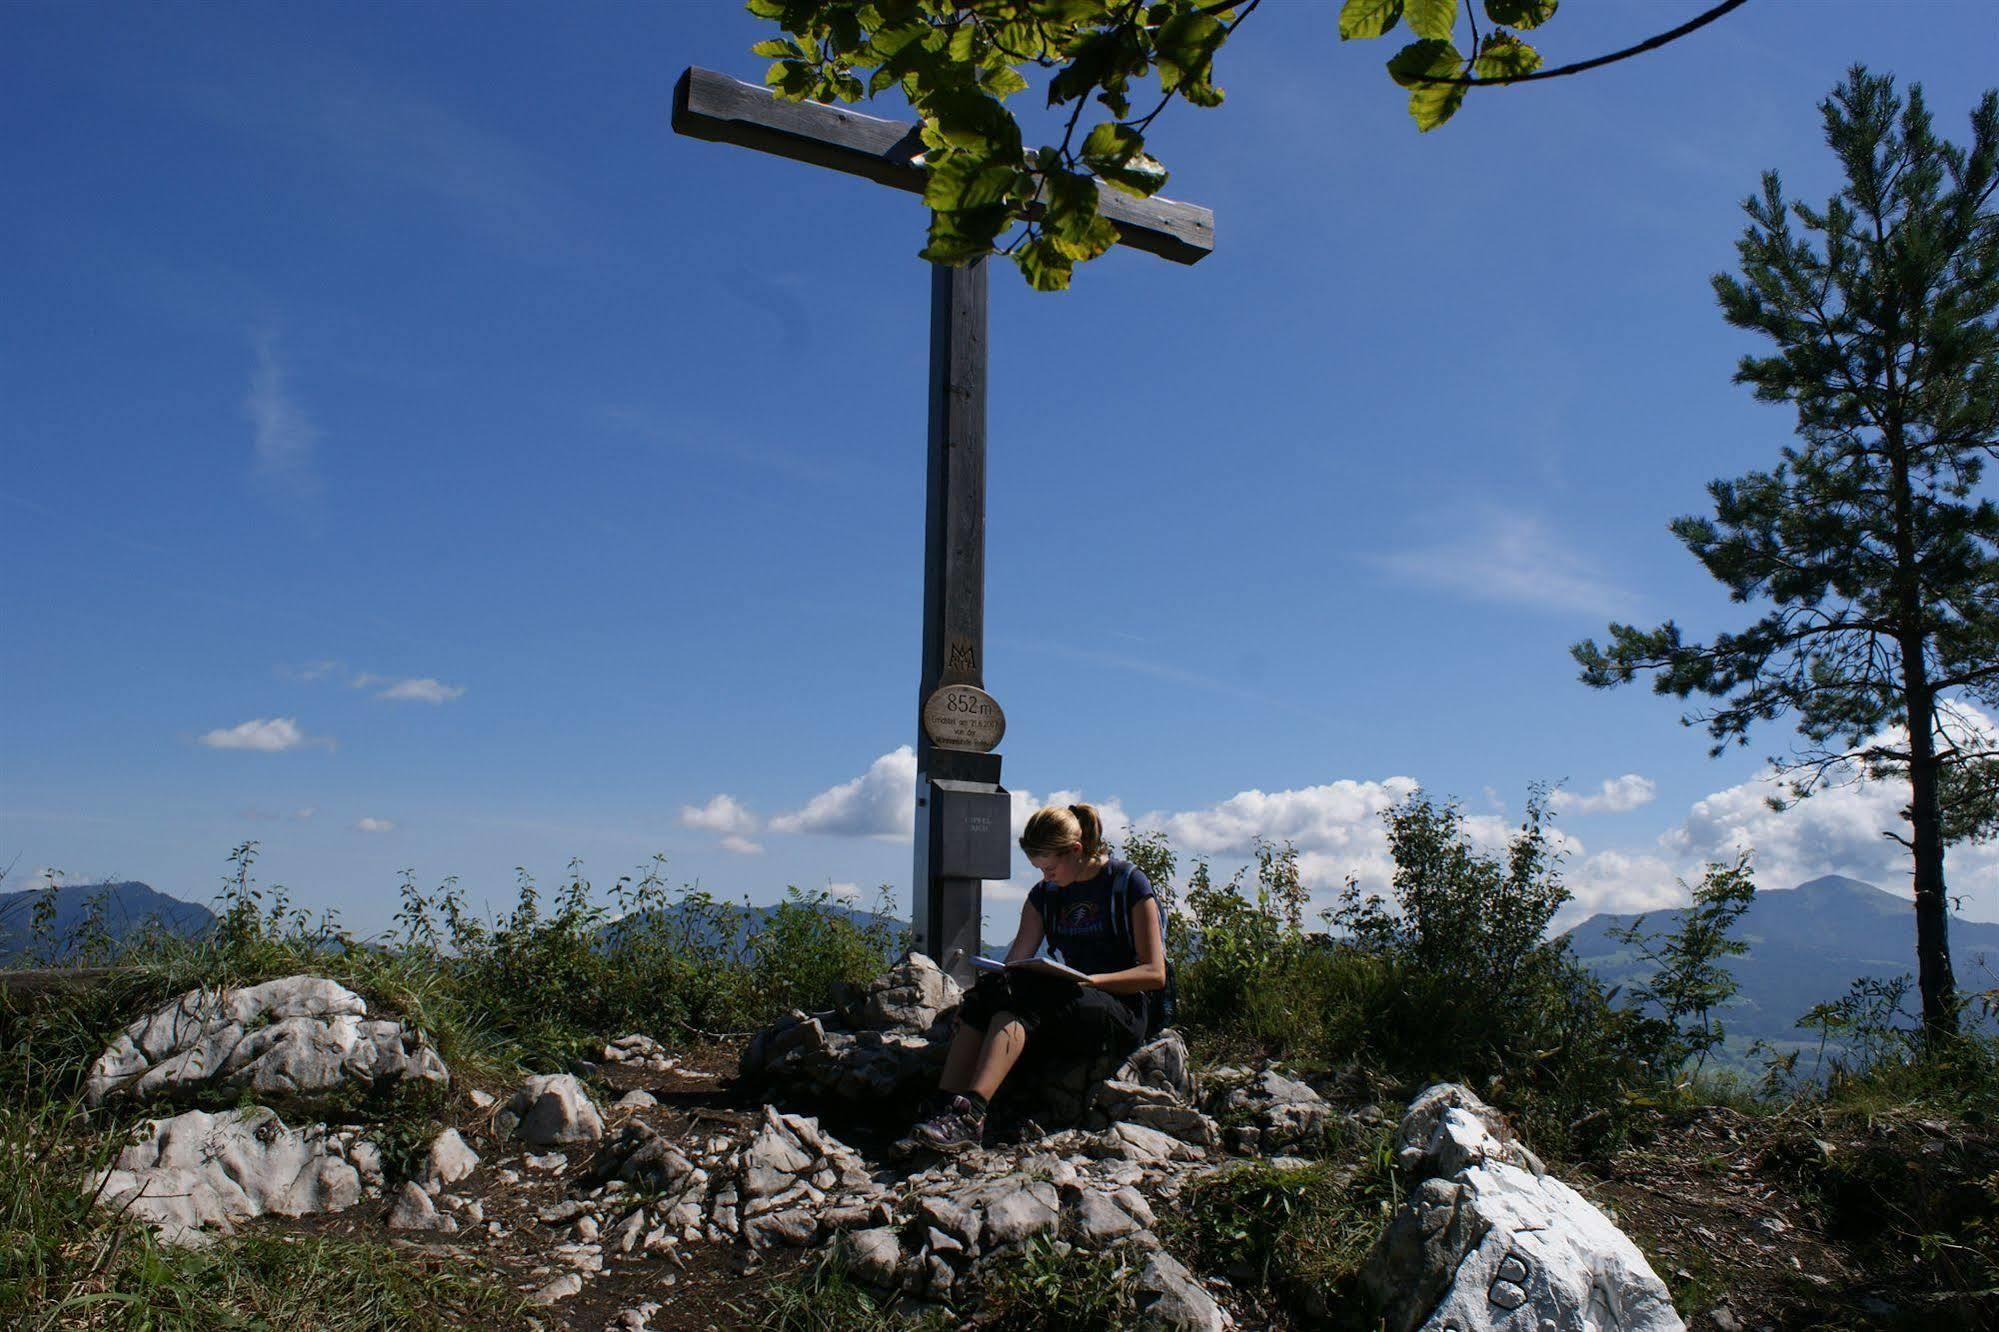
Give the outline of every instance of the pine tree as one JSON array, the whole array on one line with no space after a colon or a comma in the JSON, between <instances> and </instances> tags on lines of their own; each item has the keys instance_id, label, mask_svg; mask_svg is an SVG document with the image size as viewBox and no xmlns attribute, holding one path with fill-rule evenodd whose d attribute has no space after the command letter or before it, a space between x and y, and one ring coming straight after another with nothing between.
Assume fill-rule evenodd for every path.
<instances>
[{"instance_id":1,"label":"pine tree","mask_svg":"<svg viewBox=\"0 0 1999 1332\"><path fill-rule=\"evenodd\" d=\"M1955 1031L1957 1006L1947 938L1945 847L1950 839L1988 832L1999 754L1970 727L1956 701L1999 702L1999 508L1979 493L1983 465L1999 455L1999 221L1994 205L1999 95L1988 90L1972 116L1968 149L1936 138L1919 84L1902 100L1892 82L1857 65L1821 106L1827 137L1847 180L1822 210L1786 200L1774 171L1744 206L1750 221L1738 243L1742 274L1712 279L1725 319L1774 342L1775 354L1743 357L1735 377L1761 400L1795 406L1798 439L1773 470L1710 483L1715 516L1678 518L1670 528L1737 602L1768 601L1776 608L1743 630L1688 644L1673 621L1650 631L1613 623L1607 649L1588 639L1572 648L1586 684L1608 688L1650 671L1655 692L1723 700L1682 720L1705 723L1717 755L1760 722L1794 716L1800 743L1776 762L1798 800L1826 781L1891 777L1908 782L1907 835L1888 830L1913 858L1918 968L1925 1031L1937 1038Z\"/></svg>"}]
</instances>

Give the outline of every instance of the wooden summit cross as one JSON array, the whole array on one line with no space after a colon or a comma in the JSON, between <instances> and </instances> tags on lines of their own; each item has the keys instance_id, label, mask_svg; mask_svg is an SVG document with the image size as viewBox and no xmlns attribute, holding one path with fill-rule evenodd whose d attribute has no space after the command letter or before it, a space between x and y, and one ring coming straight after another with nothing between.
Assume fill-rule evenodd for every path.
<instances>
[{"instance_id":1,"label":"wooden summit cross","mask_svg":"<svg viewBox=\"0 0 1999 1332\"><path fill-rule=\"evenodd\" d=\"M983 629L987 327L987 270L983 260L961 268L933 264L932 278L922 657L919 685L913 921L920 948L964 981L980 948L981 882L1010 877L1010 809L995 751L1005 721L996 703L983 692ZM820 103L785 101L766 89L708 70L690 67L678 78L671 123L679 134L747 147L856 175L921 195L927 182L918 127ZM1119 243L1189 265L1213 250L1213 215L1208 208L1158 198L1140 199L1099 184L1099 212L1119 229Z\"/></svg>"}]
</instances>

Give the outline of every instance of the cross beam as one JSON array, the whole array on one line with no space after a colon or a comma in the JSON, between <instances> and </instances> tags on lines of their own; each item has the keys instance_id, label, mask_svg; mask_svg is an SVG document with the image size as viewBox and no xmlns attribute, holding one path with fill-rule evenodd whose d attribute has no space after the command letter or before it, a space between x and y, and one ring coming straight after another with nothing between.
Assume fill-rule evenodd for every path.
<instances>
[{"instance_id":1,"label":"cross beam","mask_svg":"<svg viewBox=\"0 0 1999 1332\"><path fill-rule=\"evenodd\" d=\"M915 125L869 116L826 103L786 101L765 88L692 66L682 73L675 88L671 126L682 135L748 147L869 179L921 195L927 176L919 160L924 148ZM1198 262L1213 250L1213 212L1206 207L1159 198L1140 199L1098 182L1099 213L1118 228L1121 244L1185 264Z\"/></svg>"}]
</instances>

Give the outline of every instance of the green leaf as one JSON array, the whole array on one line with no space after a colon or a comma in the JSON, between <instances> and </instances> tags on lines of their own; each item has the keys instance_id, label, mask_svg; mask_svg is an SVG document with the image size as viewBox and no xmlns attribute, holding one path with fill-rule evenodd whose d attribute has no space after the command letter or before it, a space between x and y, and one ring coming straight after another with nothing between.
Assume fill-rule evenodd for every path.
<instances>
[{"instance_id":1,"label":"green leaf","mask_svg":"<svg viewBox=\"0 0 1999 1332\"><path fill-rule=\"evenodd\" d=\"M959 64L970 64L974 59L974 49L978 31L975 25L968 21L957 28L951 35L947 51L950 60Z\"/></svg>"},{"instance_id":2,"label":"green leaf","mask_svg":"<svg viewBox=\"0 0 1999 1332\"><path fill-rule=\"evenodd\" d=\"M1398 84L1410 90L1409 110L1420 131L1427 132L1446 122L1462 104L1467 88L1461 84L1442 84L1426 82L1426 77L1458 78L1464 75L1464 60L1453 44L1447 41L1423 40L1405 46L1388 64L1389 73Z\"/></svg>"},{"instance_id":3,"label":"green leaf","mask_svg":"<svg viewBox=\"0 0 1999 1332\"><path fill-rule=\"evenodd\" d=\"M1419 38L1447 41L1451 38L1457 17L1457 0L1406 0L1406 15L1409 26Z\"/></svg>"},{"instance_id":4,"label":"green leaf","mask_svg":"<svg viewBox=\"0 0 1999 1332\"><path fill-rule=\"evenodd\" d=\"M1113 122L1104 122L1093 128L1083 144L1082 160L1105 182L1125 192L1142 197L1150 197L1165 185L1169 175L1163 165L1143 152L1144 138L1130 127Z\"/></svg>"},{"instance_id":5,"label":"green leaf","mask_svg":"<svg viewBox=\"0 0 1999 1332\"><path fill-rule=\"evenodd\" d=\"M1027 89L1030 82L1015 69L1009 66L1003 66L987 73L981 81L981 85L988 93L997 98L1002 98Z\"/></svg>"},{"instance_id":6,"label":"green leaf","mask_svg":"<svg viewBox=\"0 0 1999 1332\"><path fill-rule=\"evenodd\" d=\"M1002 204L989 207L933 212L929 236L922 257L935 262L960 265L992 251L995 239L1013 220L1012 210Z\"/></svg>"},{"instance_id":7,"label":"green leaf","mask_svg":"<svg viewBox=\"0 0 1999 1332\"><path fill-rule=\"evenodd\" d=\"M1099 215L1097 182L1094 177L1081 173L1057 172L1048 176L1044 183L1042 231L1062 253L1074 261L1081 262L1097 257L1116 244L1118 234L1114 225Z\"/></svg>"},{"instance_id":8,"label":"green leaf","mask_svg":"<svg viewBox=\"0 0 1999 1332\"><path fill-rule=\"evenodd\" d=\"M766 84L788 100L802 100L810 96L817 81L816 75L811 65L795 60L773 62L766 74Z\"/></svg>"},{"instance_id":9,"label":"green leaf","mask_svg":"<svg viewBox=\"0 0 1999 1332\"><path fill-rule=\"evenodd\" d=\"M788 38L781 38L756 42L751 49L751 53L757 56L772 59L805 58L805 53L795 40Z\"/></svg>"},{"instance_id":10,"label":"green leaf","mask_svg":"<svg viewBox=\"0 0 1999 1332\"><path fill-rule=\"evenodd\" d=\"M955 152L929 162L924 201L933 210L949 212L982 208L1002 203L1013 189L1021 173L1010 163L982 157L971 152Z\"/></svg>"},{"instance_id":11,"label":"green leaf","mask_svg":"<svg viewBox=\"0 0 1999 1332\"><path fill-rule=\"evenodd\" d=\"M1155 61L1162 90L1170 92L1184 81L1203 78L1211 67L1214 54L1227 35L1227 30L1213 17L1199 12L1178 15L1160 27L1155 37Z\"/></svg>"},{"instance_id":12,"label":"green leaf","mask_svg":"<svg viewBox=\"0 0 1999 1332\"><path fill-rule=\"evenodd\" d=\"M786 6L783 0L747 0L746 8L749 13L759 18L775 21L781 20L785 16Z\"/></svg>"},{"instance_id":13,"label":"green leaf","mask_svg":"<svg viewBox=\"0 0 1999 1332\"><path fill-rule=\"evenodd\" d=\"M1536 28L1553 16L1557 9L1559 0L1485 0L1484 8L1489 18L1496 24L1526 30Z\"/></svg>"},{"instance_id":14,"label":"green leaf","mask_svg":"<svg viewBox=\"0 0 1999 1332\"><path fill-rule=\"evenodd\" d=\"M902 51L913 42L923 37L928 31L927 24L913 23L882 29L872 35L870 43L876 55L884 59L894 56Z\"/></svg>"},{"instance_id":15,"label":"green leaf","mask_svg":"<svg viewBox=\"0 0 1999 1332\"><path fill-rule=\"evenodd\" d=\"M1386 65L1392 79L1403 88L1426 86L1425 77L1439 74L1456 75L1462 65L1462 57L1450 41L1420 40L1403 47Z\"/></svg>"},{"instance_id":16,"label":"green leaf","mask_svg":"<svg viewBox=\"0 0 1999 1332\"><path fill-rule=\"evenodd\" d=\"M1392 29L1402 19L1404 7L1403 0L1345 0L1339 18L1339 35L1342 40L1378 38Z\"/></svg>"},{"instance_id":17,"label":"green leaf","mask_svg":"<svg viewBox=\"0 0 1999 1332\"><path fill-rule=\"evenodd\" d=\"M1409 100L1410 113L1420 132L1427 132L1447 122L1463 102L1467 89L1462 85L1436 85L1412 90Z\"/></svg>"},{"instance_id":18,"label":"green leaf","mask_svg":"<svg viewBox=\"0 0 1999 1332\"><path fill-rule=\"evenodd\" d=\"M1053 244L1075 262L1083 262L1099 257L1115 246L1119 238L1118 228L1106 218L1099 216L1092 219L1087 229L1077 236L1054 236Z\"/></svg>"},{"instance_id":19,"label":"green leaf","mask_svg":"<svg viewBox=\"0 0 1999 1332\"><path fill-rule=\"evenodd\" d=\"M1508 33L1498 32L1490 35L1485 39L1473 67L1475 75L1484 79L1516 78L1539 69L1543 62L1540 53L1531 46Z\"/></svg>"},{"instance_id":20,"label":"green leaf","mask_svg":"<svg viewBox=\"0 0 1999 1332\"><path fill-rule=\"evenodd\" d=\"M1044 292L1064 290L1068 287L1075 262L1048 237L1044 235L1025 245L1015 252L1016 261L1028 282L1035 290Z\"/></svg>"}]
</instances>

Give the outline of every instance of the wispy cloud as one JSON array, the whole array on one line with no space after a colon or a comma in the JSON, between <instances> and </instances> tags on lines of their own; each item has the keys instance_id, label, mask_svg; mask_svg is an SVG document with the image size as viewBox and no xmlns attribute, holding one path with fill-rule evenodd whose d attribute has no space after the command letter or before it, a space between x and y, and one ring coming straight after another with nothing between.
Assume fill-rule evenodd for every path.
<instances>
[{"instance_id":1,"label":"wispy cloud","mask_svg":"<svg viewBox=\"0 0 1999 1332\"><path fill-rule=\"evenodd\" d=\"M1392 575L1478 601L1515 605L1608 618L1634 616L1641 602L1637 595L1617 582L1598 562L1565 542L1536 516L1490 509L1458 524L1457 530L1430 543L1367 557L1370 563Z\"/></svg>"},{"instance_id":2,"label":"wispy cloud","mask_svg":"<svg viewBox=\"0 0 1999 1332\"><path fill-rule=\"evenodd\" d=\"M388 819L368 816L360 818L353 826L355 831L367 833L384 833L394 831L397 826L395 821Z\"/></svg>"},{"instance_id":3,"label":"wispy cloud","mask_svg":"<svg viewBox=\"0 0 1999 1332\"><path fill-rule=\"evenodd\" d=\"M377 693L375 698L387 698L396 702L427 702L431 704L445 704L457 698L463 698L467 688L461 684L443 684L427 676L406 680L370 680L370 684L385 684L389 687Z\"/></svg>"},{"instance_id":4,"label":"wispy cloud","mask_svg":"<svg viewBox=\"0 0 1999 1332\"><path fill-rule=\"evenodd\" d=\"M299 666L280 666L277 671L281 676L301 683L311 683L327 677L340 669L340 662L331 659L306 663Z\"/></svg>"},{"instance_id":5,"label":"wispy cloud","mask_svg":"<svg viewBox=\"0 0 1999 1332\"><path fill-rule=\"evenodd\" d=\"M377 690L374 696L379 699L395 701L416 701L438 705L462 697L466 691L464 686L444 684L432 677L388 677L363 672L352 679L352 687Z\"/></svg>"},{"instance_id":6,"label":"wispy cloud","mask_svg":"<svg viewBox=\"0 0 1999 1332\"><path fill-rule=\"evenodd\" d=\"M257 363L242 408L252 426L255 473L260 482L277 493L293 499L309 498L320 490L316 462L319 431L288 391L286 370L278 359L274 336L265 332L256 338Z\"/></svg>"},{"instance_id":7,"label":"wispy cloud","mask_svg":"<svg viewBox=\"0 0 1999 1332\"><path fill-rule=\"evenodd\" d=\"M328 737L309 737L298 725L294 717L247 720L234 727L211 730L198 738L198 743L208 748L275 753L310 746L334 747L334 742Z\"/></svg>"},{"instance_id":8,"label":"wispy cloud","mask_svg":"<svg viewBox=\"0 0 1999 1332\"><path fill-rule=\"evenodd\" d=\"M1595 794L1581 795L1566 791L1556 791L1550 798L1550 806L1558 812L1585 814L1604 812L1628 812L1651 802L1656 795L1656 785L1651 779L1632 773L1605 780Z\"/></svg>"},{"instance_id":9,"label":"wispy cloud","mask_svg":"<svg viewBox=\"0 0 1999 1332\"><path fill-rule=\"evenodd\" d=\"M242 817L253 822L277 822L287 819L297 822L309 821L316 814L316 809L309 807L294 810L288 815L271 810L254 807L243 811Z\"/></svg>"},{"instance_id":10,"label":"wispy cloud","mask_svg":"<svg viewBox=\"0 0 1999 1332\"><path fill-rule=\"evenodd\" d=\"M272 63L247 70L228 85L210 85L190 90L196 108L230 128L273 143L322 169L364 184L374 196L415 198L433 205L449 224L534 258L566 258L580 230L575 202L543 165L506 138L481 126L456 109L356 68L324 61Z\"/></svg>"}]
</instances>

